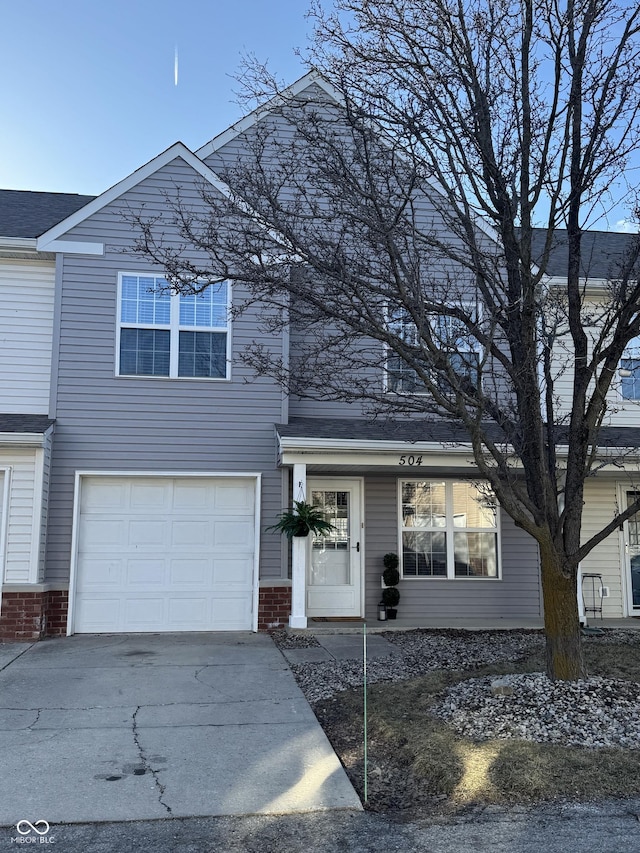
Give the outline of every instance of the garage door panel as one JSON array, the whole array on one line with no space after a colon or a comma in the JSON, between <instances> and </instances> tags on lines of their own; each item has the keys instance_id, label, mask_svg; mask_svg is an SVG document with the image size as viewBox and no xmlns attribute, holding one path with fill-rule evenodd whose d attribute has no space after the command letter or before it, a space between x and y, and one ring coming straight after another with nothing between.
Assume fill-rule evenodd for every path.
<instances>
[{"instance_id":1,"label":"garage door panel","mask_svg":"<svg viewBox=\"0 0 640 853\"><path fill-rule=\"evenodd\" d=\"M232 513L245 510L245 514L253 513L254 505L254 495L247 490L236 484L231 484L227 485L221 485L215 490L214 499L214 508L219 511Z\"/></svg>"},{"instance_id":2,"label":"garage door panel","mask_svg":"<svg viewBox=\"0 0 640 853\"><path fill-rule=\"evenodd\" d=\"M126 574L123 580L125 587L130 587L134 588L142 586L148 589L164 589L166 585L166 578L165 580L166 569L165 562L154 559L131 559L126 561Z\"/></svg>"},{"instance_id":3,"label":"garage door panel","mask_svg":"<svg viewBox=\"0 0 640 853\"><path fill-rule=\"evenodd\" d=\"M169 583L172 588L186 587L194 585L211 588L212 584L213 568L211 557L203 557L194 559L184 558L175 558L170 561L169 576Z\"/></svg>"},{"instance_id":4,"label":"garage door panel","mask_svg":"<svg viewBox=\"0 0 640 853\"><path fill-rule=\"evenodd\" d=\"M130 507L133 512L139 510L146 514L150 512L165 513L171 509L171 504L172 490L171 485L163 481L147 481L135 482L131 484Z\"/></svg>"},{"instance_id":5,"label":"garage door panel","mask_svg":"<svg viewBox=\"0 0 640 853\"><path fill-rule=\"evenodd\" d=\"M209 600L201 598L173 598L168 604L168 621L173 630L206 630L206 626L210 623L210 615L211 609Z\"/></svg>"},{"instance_id":6,"label":"garage door panel","mask_svg":"<svg viewBox=\"0 0 640 853\"><path fill-rule=\"evenodd\" d=\"M110 588L122 586L124 575L124 567L125 561L121 559L105 559L85 557L82 563L83 571L78 574L76 585L77 592L93 591L97 589L106 590Z\"/></svg>"},{"instance_id":7,"label":"garage door panel","mask_svg":"<svg viewBox=\"0 0 640 853\"><path fill-rule=\"evenodd\" d=\"M82 480L79 522L74 630L78 632L244 630L253 628L252 610L254 594L255 480L248 478L140 478L121 476L113 479L96 475Z\"/></svg>"},{"instance_id":8,"label":"garage door panel","mask_svg":"<svg viewBox=\"0 0 640 853\"><path fill-rule=\"evenodd\" d=\"M167 530L167 526L166 521L145 519L143 520L133 520L129 521L127 538L129 544L135 548L162 548L170 543L170 536Z\"/></svg>"},{"instance_id":9,"label":"garage door panel","mask_svg":"<svg viewBox=\"0 0 640 853\"><path fill-rule=\"evenodd\" d=\"M171 524L171 546L178 546L182 549L193 550L198 550L206 547L210 549L213 543L213 530L212 518L206 519L197 519L174 521Z\"/></svg>"},{"instance_id":10,"label":"garage door panel","mask_svg":"<svg viewBox=\"0 0 640 853\"><path fill-rule=\"evenodd\" d=\"M121 630L144 631L163 630L163 626L166 622L165 613L166 600L164 596L142 595L130 595L123 603L123 612L124 624Z\"/></svg>"},{"instance_id":11,"label":"garage door panel","mask_svg":"<svg viewBox=\"0 0 640 853\"><path fill-rule=\"evenodd\" d=\"M176 481L173 493L173 509L177 512L186 511L187 513L200 512L209 513L214 506L215 487L212 487L209 481L196 481L190 482L182 480Z\"/></svg>"},{"instance_id":12,"label":"garage door panel","mask_svg":"<svg viewBox=\"0 0 640 853\"><path fill-rule=\"evenodd\" d=\"M76 617L79 623L85 626L85 631L91 633L107 632L122 629L111 627L115 625L119 626L121 622L120 612L121 608L121 598L110 598L104 595L94 597L87 595L78 599L76 606Z\"/></svg>"},{"instance_id":13,"label":"garage door panel","mask_svg":"<svg viewBox=\"0 0 640 853\"><path fill-rule=\"evenodd\" d=\"M248 558L243 559L239 558L233 559L213 559L213 584L214 588L220 591L227 589L252 589L252 573L253 567L252 560Z\"/></svg>"},{"instance_id":14,"label":"garage door panel","mask_svg":"<svg viewBox=\"0 0 640 853\"><path fill-rule=\"evenodd\" d=\"M246 624L251 615L245 596L234 596L227 594L228 595L218 597L213 603L213 611L212 616L214 623L218 626L220 630L242 630L241 626Z\"/></svg>"},{"instance_id":15,"label":"garage door panel","mask_svg":"<svg viewBox=\"0 0 640 853\"><path fill-rule=\"evenodd\" d=\"M83 512L88 513L94 510L101 512L108 509L117 510L123 509L128 504L129 485L112 479L102 481L96 478L86 478L85 483L85 489L83 495Z\"/></svg>"},{"instance_id":16,"label":"garage door panel","mask_svg":"<svg viewBox=\"0 0 640 853\"><path fill-rule=\"evenodd\" d=\"M87 516L80 529L79 544L79 550L93 550L97 547L111 547L116 543L126 543L128 538L127 527L127 520L122 518L108 518Z\"/></svg>"},{"instance_id":17,"label":"garage door panel","mask_svg":"<svg viewBox=\"0 0 640 853\"><path fill-rule=\"evenodd\" d=\"M222 547L239 546L245 549L252 547L254 532L253 522L249 521L228 520L223 522L215 522L213 526L214 536L214 548Z\"/></svg>"}]
</instances>

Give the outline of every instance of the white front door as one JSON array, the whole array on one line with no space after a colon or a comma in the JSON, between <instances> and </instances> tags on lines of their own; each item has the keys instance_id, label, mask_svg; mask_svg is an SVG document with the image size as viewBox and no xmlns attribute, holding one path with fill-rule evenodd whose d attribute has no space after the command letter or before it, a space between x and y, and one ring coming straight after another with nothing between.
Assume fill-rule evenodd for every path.
<instances>
[{"instance_id":1,"label":"white front door","mask_svg":"<svg viewBox=\"0 0 640 853\"><path fill-rule=\"evenodd\" d=\"M624 525L625 531L625 544L629 616L640 613L640 512L636 512ZM626 508L638 498L638 493L634 491L626 491Z\"/></svg>"},{"instance_id":2,"label":"white front door","mask_svg":"<svg viewBox=\"0 0 640 853\"><path fill-rule=\"evenodd\" d=\"M307 567L307 595L306 608L308 616L358 617L362 615L362 570L363 562L362 533L361 484L359 480L336 479L310 479L307 483L307 493L310 503L320 508L325 518L334 525L334 529L325 535L309 537Z\"/></svg>"}]
</instances>

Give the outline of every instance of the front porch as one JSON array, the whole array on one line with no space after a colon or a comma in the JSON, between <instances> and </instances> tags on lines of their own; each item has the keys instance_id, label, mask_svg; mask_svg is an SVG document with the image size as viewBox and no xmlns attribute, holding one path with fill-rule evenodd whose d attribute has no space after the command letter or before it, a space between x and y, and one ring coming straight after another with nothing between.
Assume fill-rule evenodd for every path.
<instances>
[{"instance_id":1,"label":"front porch","mask_svg":"<svg viewBox=\"0 0 640 853\"><path fill-rule=\"evenodd\" d=\"M290 629L306 629L313 618L333 620L337 617L359 619L378 629L377 614L382 591L383 558L390 552L400 557L398 628L425 627L443 628L464 627L480 619L480 626L540 628L542 608L537 544L518 528L474 480L477 473L468 447L461 443L450 446L441 434L418 442L419 424L395 425L298 419L278 428L279 466L291 469L289 501L305 501L321 508L335 526L335 537L293 538L290 563L291 599ZM380 629L393 630L393 624L385 621ZM345 621L340 630L352 630ZM353 429L352 438L344 437Z\"/></svg>"}]
</instances>

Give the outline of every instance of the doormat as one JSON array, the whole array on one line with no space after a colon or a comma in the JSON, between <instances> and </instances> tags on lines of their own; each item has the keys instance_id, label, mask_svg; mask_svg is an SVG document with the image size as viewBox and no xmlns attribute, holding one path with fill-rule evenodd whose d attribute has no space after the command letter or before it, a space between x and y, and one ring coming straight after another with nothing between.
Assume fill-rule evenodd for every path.
<instances>
[{"instance_id":1,"label":"doormat","mask_svg":"<svg viewBox=\"0 0 640 853\"><path fill-rule=\"evenodd\" d=\"M364 623L365 620L359 617L311 617L308 621L315 622L339 622Z\"/></svg>"}]
</instances>

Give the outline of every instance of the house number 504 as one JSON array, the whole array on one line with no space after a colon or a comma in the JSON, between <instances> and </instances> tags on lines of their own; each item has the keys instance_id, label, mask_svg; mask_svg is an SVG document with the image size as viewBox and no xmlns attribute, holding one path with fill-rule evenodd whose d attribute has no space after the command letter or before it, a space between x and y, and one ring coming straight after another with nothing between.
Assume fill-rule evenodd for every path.
<instances>
[{"instance_id":1,"label":"house number 504","mask_svg":"<svg viewBox=\"0 0 640 853\"><path fill-rule=\"evenodd\" d=\"M414 456L416 455L401 455L399 463L402 467L403 465L414 466L422 466L422 455Z\"/></svg>"}]
</instances>

